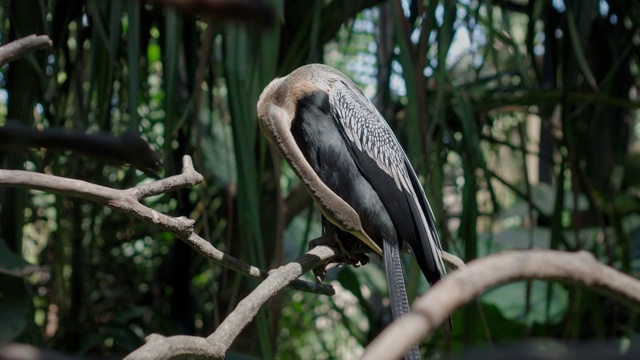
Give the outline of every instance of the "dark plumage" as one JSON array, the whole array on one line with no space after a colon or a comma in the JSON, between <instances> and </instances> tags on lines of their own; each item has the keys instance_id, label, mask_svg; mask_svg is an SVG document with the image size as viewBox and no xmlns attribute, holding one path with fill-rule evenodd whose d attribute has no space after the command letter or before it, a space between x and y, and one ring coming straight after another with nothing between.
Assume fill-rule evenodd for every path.
<instances>
[{"instance_id":1,"label":"dark plumage","mask_svg":"<svg viewBox=\"0 0 640 360\"><path fill-rule=\"evenodd\" d=\"M384 257L394 318L409 310L399 253L403 242L409 245L423 273L431 285L446 274L440 255L441 249L430 208L418 179L393 133L378 111L351 80L333 68L324 65L314 64L301 67L285 77L274 80L264 90L258 103L258 114L263 132L275 144L305 185L322 210L324 218L331 223L324 226L336 226L338 237L348 251L366 245ZM416 348L411 356L416 356Z\"/></svg>"}]
</instances>

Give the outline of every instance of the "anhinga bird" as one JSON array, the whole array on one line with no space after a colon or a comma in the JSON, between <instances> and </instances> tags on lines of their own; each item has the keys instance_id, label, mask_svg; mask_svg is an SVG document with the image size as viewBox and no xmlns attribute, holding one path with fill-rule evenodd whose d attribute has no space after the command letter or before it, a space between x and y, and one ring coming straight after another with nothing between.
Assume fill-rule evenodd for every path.
<instances>
[{"instance_id":1,"label":"anhinga bird","mask_svg":"<svg viewBox=\"0 0 640 360\"><path fill-rule=\"evenodd\" d=\"M441 248L429 203L414 171L394 134L382 116L356 85L342 73L326 65L310 64L299 68L287 76L273 80L264 90L258 102L258 116L262 132L274 144L289 163L322 211L324 233L335 233L343 247L349 251L367 246L384 258L393 316L395 318L408 311L408 303L399 251L404 243L408 244L428 282L432 285L446 274L440 254Z\"/></svg>"}]
</instances>

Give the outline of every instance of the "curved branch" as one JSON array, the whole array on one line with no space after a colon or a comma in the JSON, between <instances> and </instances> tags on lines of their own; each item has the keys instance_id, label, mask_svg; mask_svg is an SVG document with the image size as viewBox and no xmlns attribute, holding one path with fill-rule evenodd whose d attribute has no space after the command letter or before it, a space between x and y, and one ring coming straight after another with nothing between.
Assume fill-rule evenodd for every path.
<instances>
[{"instance_id":1,"label":"curved branch","mask_svg":"<svg viewBox=\"0 0 640 360\"><path fill-rule=\"evenodd\" d=\"M599 262L588 252L569 253L550 250L511 251L489 256L468 263L466 267L452 273L439 282L412 305L412 311L399 318L391 324L366 348L362 359L398 359L415 343L442 324L454 310L469 302L490 288L514 281L535 279L555 281L578 285L611 297L640 310L640 281Z\"/></svg>"},{"instance_id":2,"label":"curved branch","mask_svg":"<svg viewBox=\"0 0 640 360\"><path fill-rule=\"evenodd\" d=\"M304 291L327 294L334 294L331 286L298 280L299 276L329 261L341 253L335 249L325 246L317 246L298 260L267 273L222 252L193 232L194 221L184 217L175 218L158 212L140 203L141 199L178 189L191 187L201 182L204 178L194 169L190 156L184 156L182 174L123 190L110 188L78 180L18 170L0 170L0 185L34 189L86 199L126 213L141 220L172 233L183 240L202 255L242 274L257 278L266 278L255 290L239 303L234 310L208 338L185 336L166 337L159 335L147 336L147 343L127 356L127 359L165 359L186 356L197 358L223 358L226 352L238 335L255 316L262 305L277 293L287 286ZM455 267L463 266L461 260L444 252L444 259Z\"/></svg>"},{"instance_id":3,"label":"curved branch","mask_svg":"<svg viewBox=\"0 0 640 360\"><path fill-rule=\"evenodd\" d=\"M207 338L208 341L215 344L222 344L227 349L243 328L252 320L257 313L260 307L270 298L282 289L289 283L303 274L329 261L341 253L335 249L327 246L316 246L296 261L282 266L276 270L272 271L268 277L250 294L241 301L216 330L216 331Z\"/></svg>"},{"instance_id":4,"label":"curved branch","mask_svg":"<svg viewBox=\"0 0 640 360\"><path fill-rule=\"evenodd\" d=\"M191 336L179 336L163 337L159 335L153 335L147 338L147 343L128 355L125 360L150 359L171 359L180 356L192 356L196 358L207 358L222 359L230 346L240 333L254 318L261 306L290 283L303 274L341 254L336 249L325 246L317 246L296 261L287 264L275 270L246 297L238 304L231 314L229 314L215 332L205 339Z\"/></svg>"},{"instance_id":5,"label":"curved branch","mask_svg":"<svg viewBox=\"0 0 640 360\"><path fill-rule=\"evenodd\" d=\"M51 47L53 44L52 40L46 35L38 35L32 34L8 43L0 47L0 66L15 60L23 56L32 51Z\"/></svg>"},{"instance_id":6,"label":"curved branch","mask_svg":"<svg viewBox=\"0 0 640 360\"><path fill-rule=\"evenodd\" d=\"M26 126L19 121L10 119L4 126L0 127L0 151L8 151L20 153L32 148L62 151L70 150L77 154L93 158L101 159L118 164L129 164L135 168L149 172L156 172L162 169L159 156L140 135L137 131L129 130L118 136L107 132L87 133L83 130L78 129L72 130L54 127L47 127L43 129L38 129Z\"/></svg>"},{"instance_id":7,"label":"curved branch","mask_svg":"<svg viewBox=\"0 0 640 360\"><path fill-rule=\"evenodd\" d=\"M146 343L125 357L124 360L149 359L161 360L164 359L178 359L182 358L195 359L224 359L224 352L219 345L210 343L203 337L183 335L178 335L167 337L157 334L151 334L145 338Z\"/></svg>"},{"instance_id":8,"label":"curved branch","mask_svg":"<svg viewBox=\"0 0 640 360\"><path fill-rule=\"evenodd\" d=\"M452 270L456 270L459 269L467 267L463 260L456 256L450 253L443 251L440 252L441 256L444 262L449 265Z\"/></svg>"},{"instance_id":9,"label":"curved branch","mask_svg":"<svg viewBox=\"0 0 640 360\"><path fill-rule=\"evenodd\" d=\"M79 357L75 355L68 355L53 351L40 349L30 344L16 343L0 344L0 360L31 360L35 359L42 360L79 360L90 359L83 357Z\"/></svg>"},{"instance_id":10,"label":"curved branch","mask_svg":"<svg viewBox=\"0 0 640 360\"><path fill-rule=\"evenodd\" d=\"M177 336L165 337L157 334L147 337L147 343L131 353L125 358L126 360L159 359L157 360L171 359L177 356L192 356L197 359L204 358L223 359L229 348L243 329L252 321L261 307L276 294L301 275L342 255L340 251L332 247L320 245L315 247L296 261L289 263L271 271L268 277L253 290L248 296L243 299L212 334L205 339L200 337L188 336ZM447 262L454 267L464 267L464 263L454 255L444 253Z\"/></svg>"},{"instance_id":11,"label":"curved branch","mask_svg":"<svg viewBox=\"0 0 640 360\"><path fill-rule=\"evenodd\" d=\"M193 167L192 159L188 156L183 156L182 174L123 190L110 188L79 180L50 175L18 170L0 170L0 186L5 186L34 189L54 193L85 199L104 205L132 216L147 223L169 232L181 239L194 249L207 258L215 261L221 265L249 277L263 279L267 277L268 273L260 269L245 263L217 249L210 243L195 233L193 229L195 221L184 217L174 217L163 214L140 203L141 199L178 189L191 187L203 181L203 177ZM291 283L291 288L298 290L327 295L334 295L334 289L329 285L320 284L301 280L297 280Z\"/></svg>"}]
</instances>

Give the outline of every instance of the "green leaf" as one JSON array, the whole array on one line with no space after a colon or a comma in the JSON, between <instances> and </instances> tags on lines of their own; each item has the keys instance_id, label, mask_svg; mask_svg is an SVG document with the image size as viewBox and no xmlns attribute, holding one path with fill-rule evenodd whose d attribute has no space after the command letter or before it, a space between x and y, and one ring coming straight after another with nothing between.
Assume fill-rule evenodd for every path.
<instances>
[{"instance_id":1,"label":"green leaf","mask_svg":"<svg viewBox=\"0 0 640 360\"><path fill-rule=\"evenodd\" d=\"M493 235L493 242L491 252L482 255L489 255L496 252L508 250L523 249L529 248L530 241L535 248L540 248L545 249L549 247L550 237L550 230L542 227L536 227L534 228L515 228L505 230Z\"/></svg>"},{"instance_id":2,"label":"green leaf","mask_svg":"<svg viewBox=\"0 0 640 360\"><path fill-rule=\"evenodd\" d=\"M521 335L525 332L525 326L520 322L507 318L495 304L482 301L478 304L481 308L480 311L490 330L490 334L486 334L486 329L482 322L477 322L474 332L474 338L478 343L485 343L488 337L502 341L515 340L520 339ZM452 315L452 334L451 339L454 339L451 345L454 350L460 350L465 348L460 340L456 340L462 338L463 324L463 318L458 311ZM472 303L466 306L476 307L478 303ZM441 342L449 341L443 337ZM444 347L444 343L441 345Z\"/></svg>"},{"instance_id":3,"label":"green leaf","mask_svg":"<svg viewBox=\"0 0 640 360\"><path fill-rule=\"evenodd\" d=\"M578 65L585 76L590 85L592 89L597 90L598 86L594 76L590 68L584 52L584 45L580 39L580 35L576 26L576 22L571 8L567 8L567 25L572 48L577 61ZM592 16L589 13L588 16Z\"/></svg>"},{"instance_id":4,"label":"green leaf","mask_svg":"<svg viewBox=\"0 0 640 360\"><path fill-rule=\"evenodd\" d=\"M638 176L640 173L640 153L636 152L627 156L624 163L624 174L622 182L622 187L631 187L636 189L640 189L640 176Z\"/></svg>"},{"instance_id":5,"label":"green leaf","mask_svg":"<svg viewBox=\"0 0 640 360\"><path fill-rule=\"evenodd\" d=\"M25 285L22 279L11 276L0 274L0 319L3 319L0 323L0 344L12 341L24 331L27 325L29 310L29 299Z\"/></svg>"},{"instance_id":6,"label":"green leaf","mask_svg":"<svg viewBox=\"0 0 640 360\"><path fill-rule=\"evenodd\" d=\"M22 277L30 274L34 272L39 270L39 268L29 263L21 257L8 248L4 242L0 240L0 274L4 274L16 277Z\"/></svg>"},{"instance_id":7,"label":"green leaf","mask_svg":"<svg viewBox=\"0 0 640 360\"><path fill-rule=\"evenodd\" d=\"M141 20L140 7L143 5L139 2L133 1L129 1L127 4L128 19L127 36L127 67L129 75L128 78L128 103L129 113L131 121L130 128L137 129L139 124L138 105L138 92L140 88L140 75L139 71L140 55L140 24ZM155 58L149 57L150 62L159 59L159 50L156 45L156 54Z\"/></svg>"},{"instance_id":8,"label":"green leaf","mask_svg":"<svg viewBox=\"0 0 640 360\"><path fill-rule=\"evenodd\" d=\"M546 306L547 304L547 284L542 281L533 281L531 288L530 309L528 318L524 320L524 311L526 282L518 282L505 285L491 290L481 296L481 300L486 303L494 304L507 319L527 324L547 322ZM569 294L565 287L559 284L552 284L552 296L549 300L549 315L548 320L551 322L558 322L563 317L567 310L569 303Z\"/></svg>"}]
</instances>

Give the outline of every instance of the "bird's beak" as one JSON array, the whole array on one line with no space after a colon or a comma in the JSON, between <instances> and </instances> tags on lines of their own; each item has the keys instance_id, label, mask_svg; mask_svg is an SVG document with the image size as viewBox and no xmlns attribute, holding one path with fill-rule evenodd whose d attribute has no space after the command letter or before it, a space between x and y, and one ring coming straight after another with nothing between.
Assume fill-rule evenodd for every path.
<instances>
[{"instance_id":1,"label":"bird's beak","mask_svg":"<svg viewBox=\"0 0 640 360\"><path fill-rule=\"evenodd\" d=\"M382 256L383 254L382 249L366 234L362 232L353 232L352 234L362 241L363 242L379 255Z\"/></svg>"}]
</instances>

